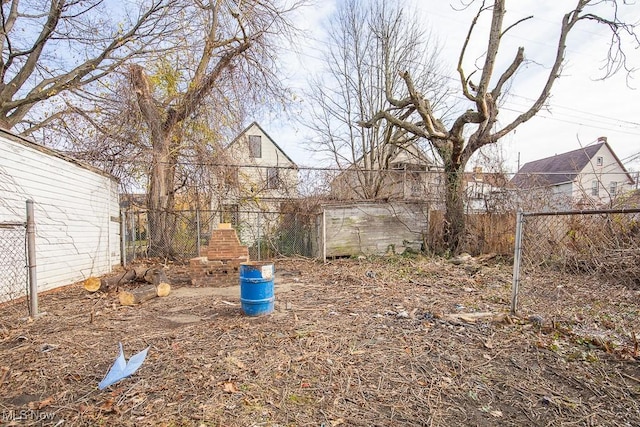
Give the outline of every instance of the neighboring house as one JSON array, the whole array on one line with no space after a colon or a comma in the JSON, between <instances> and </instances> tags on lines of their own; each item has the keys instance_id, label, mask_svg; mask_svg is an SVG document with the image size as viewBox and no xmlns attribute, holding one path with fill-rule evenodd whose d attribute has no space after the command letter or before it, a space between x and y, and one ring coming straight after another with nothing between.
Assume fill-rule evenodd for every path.
<instances>
[{"instance_id":1,"label":"neighboring house","mask_svg":"<svg viewBox=\"0 0 640 427\"><path fill-rule=\"evenodd\" d=\"M510 205L509 201L511 193L508 189L510 185L509 180L506 174L498 172L484 173L481 166L475 166L472 172L466 172L463 177L466 194L465 206L468 213L501 212L509 209Z\"/></svg>"},{"instance_id":2,"label":"neighboring house","mask_svg":"<svg viewBox=\"0 0 640 427\"><path fill-rule=\"evenodd\" d=\"M33 200L35 221L36 271L38 290L42 291L73 283L91 276L98 276L110 272L113 266L121 264L118 183L116 178L95 168L54 150L42 146L4 130L0 130L0 241L3 237L2 224L26 221L25 204L27 199ZM25 282L17 283L18 295L2 293L12 286L4 275L7 260L1 256L16 249L1 248L0 253L0 300L24 295ZM17 251L24 253L24 241ZM24 269L24 262L20 267Z\"/></svg>"},{"instance_id":3,"label":"neighboring house","mask_svg":"<svg viewBox=\"0 0 640 427\"><path fill-rule=\"evenodd\" d=\"M219 212L219 222L233 223L243 244L250 245L279 226L281 208L282 204L298 197L298 166L255 121L238 135L225 149L225 157L229 165L222 168L224 175L216 177L219 191L212 202L214 210Z\"/></svg>"},{"instance_id":4,"label":"neighboring house","mask_svg":"<svg viewBox=\"0 0 640 427\"><path fill-rule=\"evenodd\" d=\"M364 155L373 157L370 159L360 158L356 163L350 166L333 179L330 185L332 199L340 200L434 200L439 193L442 182L442 167L435 164L415 143L403 145L388 144L380 155L371 156L371 152Z\"/></svg>"},{"instance_id":5,"label":"neighboring house","mask_svg":"<svg viewBox=\"0 0 640 427\"><path fill-rule=\"evenodd\" d=\"M607 142L606 138L600 137L597 143L575 150L527 163L518 171L511 181L516 188L523 190L530 196L537 197L547 202L547 206L559 208L611 206L620 195L633 189L634 181L632 177L622 164Z\"/></svg>"}]
</instances>

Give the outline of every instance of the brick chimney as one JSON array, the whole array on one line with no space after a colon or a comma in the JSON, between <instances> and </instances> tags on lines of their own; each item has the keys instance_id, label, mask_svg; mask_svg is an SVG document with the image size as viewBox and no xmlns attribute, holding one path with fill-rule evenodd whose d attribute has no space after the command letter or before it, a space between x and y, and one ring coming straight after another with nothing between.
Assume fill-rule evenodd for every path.
<instances>
[{"instance_id":1,"label":"brick chimney","mask_svg":"<svg viewBox=\"0 0 640 427\"><path fill-rule=\"evenodd\" d=\"M217 260L224 261L242 258L248 260L249 258L248 247L241 245L236 232L229 224L220 224L218 229L215 229L212 234L206 253L206 257L210 260Z\"/></svg>"},{"instance_id":2,"label":"brick chimney","mask_svg":"<svg viewBox=\"0 0 640 427\"><path fill-rule=\"evenodd\" d=\"M197 257L190 260L189 267L193 286L198 286L225 287L237 285L239 280L239 268L240 264L249 261L249 255L247 246L241 245L236 232L229 224L219 224L218 228L213 231L209 244L205 252L206 256Z\"/></svg>"}]
</instances>

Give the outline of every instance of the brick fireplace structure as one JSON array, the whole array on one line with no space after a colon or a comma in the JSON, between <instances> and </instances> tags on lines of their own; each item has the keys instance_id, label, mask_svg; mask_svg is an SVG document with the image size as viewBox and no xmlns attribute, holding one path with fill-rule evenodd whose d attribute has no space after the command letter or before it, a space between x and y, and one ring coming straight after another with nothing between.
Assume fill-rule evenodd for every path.
<instances>
[{"instance_id":1,"label":"brick fireplace structure","mask_svg":"<svg viewBox=\"0 0 640 427\"><path fill-rule=\"evenodd\" d=\"M239 284L239 268L240 264L249 261L249 254L247 246L241 245L235 230L228 224L219 224L218 228L213 231L205 255L190 260L189 267L191 280L193 285L199 287L227 287Z\"/></svg>"}]
</instances>

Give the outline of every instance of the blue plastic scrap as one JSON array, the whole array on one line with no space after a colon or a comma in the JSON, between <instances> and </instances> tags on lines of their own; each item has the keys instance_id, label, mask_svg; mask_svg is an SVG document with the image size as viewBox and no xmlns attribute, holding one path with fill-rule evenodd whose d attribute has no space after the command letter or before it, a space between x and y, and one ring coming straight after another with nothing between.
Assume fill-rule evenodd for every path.
<instances>
[{"instance_id":1,"label":"blue plastic scrap","mask_svg":"<svg viewBox=\"0 0 640 427\"><path fill-rule=\"evenodd\" d=\"M114 363L103 380L99 383L98 388L101 390L131 375L141 366L145 359L150 346L130 358L128 362L126 362L123 351L122 343L119 343L119 354Z\"/></svg>"}]
</instances>

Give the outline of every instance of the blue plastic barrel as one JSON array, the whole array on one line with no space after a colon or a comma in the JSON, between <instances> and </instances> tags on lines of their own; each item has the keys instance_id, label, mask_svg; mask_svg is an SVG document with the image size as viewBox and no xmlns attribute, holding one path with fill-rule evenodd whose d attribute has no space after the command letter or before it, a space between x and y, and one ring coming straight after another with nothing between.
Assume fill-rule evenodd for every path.
<instances>
[{"instance_id":1,"label":"blue plastic barrel","mask_svg":"<svg viewBox=\"0 0 640 427\"><path fill-rule=\"evenodd\" d=\"M249 316L258 316L271 313L274 308L274 281L275 269L273 263L263 262L248 262L240 264L239 274L240 278L241 306L244 313Z\"/></svg>"}]
</instances>

